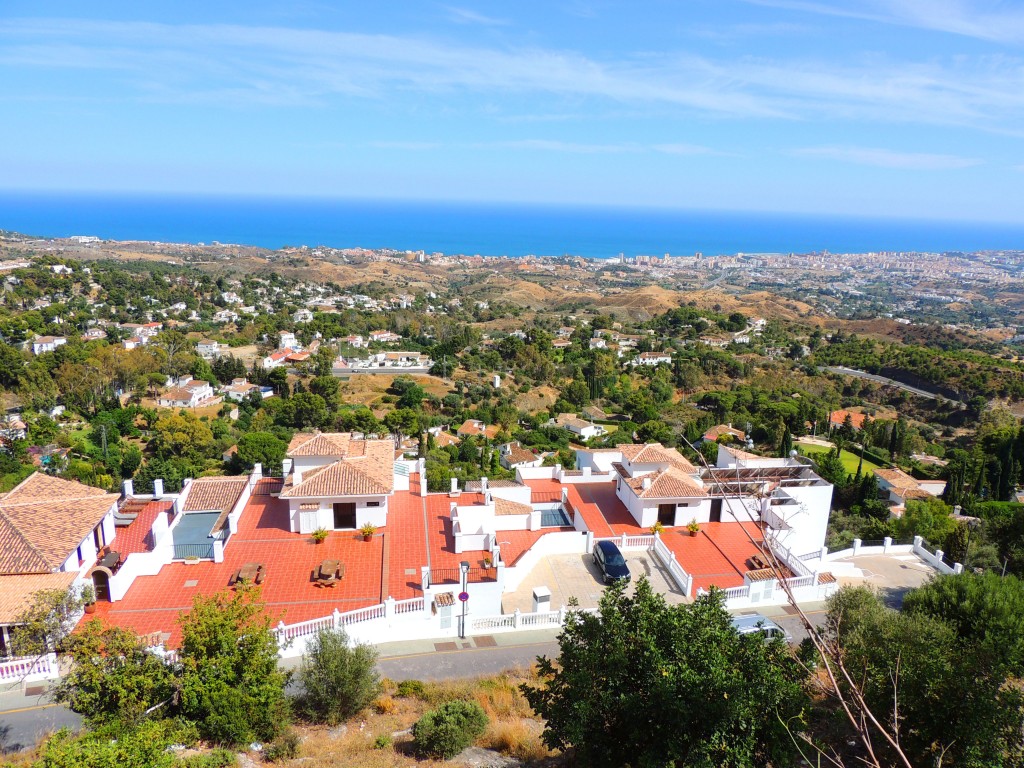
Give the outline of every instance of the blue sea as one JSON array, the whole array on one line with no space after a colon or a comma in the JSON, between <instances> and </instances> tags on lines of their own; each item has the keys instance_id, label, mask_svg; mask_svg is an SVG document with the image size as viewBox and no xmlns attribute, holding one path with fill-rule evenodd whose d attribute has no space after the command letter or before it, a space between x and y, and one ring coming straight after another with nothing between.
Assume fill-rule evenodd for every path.
<instances>
[{"instance_id":1,"label":"blue sea","mask_svg":"<svg viewBox=\"0 0 1024 768\"><path fill-rule=\"evenodd\" d=\"M90 235L105 239L197 243L235 243L276 249L285 246L362 247L495 256L562 255L608 258L620 255L711 255L749 253L908 251L929 252L1024 249L1024 226L958 222L813 216L766 213L503 204L443 203L326 199L129 195L82 193L55 194L0 192L0 229L50 237Z\"/></svg>"}]
</instances>

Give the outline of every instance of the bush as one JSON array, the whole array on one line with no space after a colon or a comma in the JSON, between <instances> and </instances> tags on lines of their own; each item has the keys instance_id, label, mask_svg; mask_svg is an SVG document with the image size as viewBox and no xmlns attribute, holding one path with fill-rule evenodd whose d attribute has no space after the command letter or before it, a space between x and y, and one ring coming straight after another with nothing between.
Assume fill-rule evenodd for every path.
<instances>
[{"instance_id":1,"label":"bush","mask_svg":"<svg viewBox=\"0 0 1024 768\"><path fill-rule=\"evenodd\" d=\"M482 708L476 702L460 701L451 701L425 714L413 727L412 732L417 752L422 756L443 759L450 759L466 748L486 730L488 719Z\"/></svg>"},{"instance_id":2,"label":"bush","mask_svg":"<svg viewBox=\"0 0 1024 768\"><path fill-rule=\"evenodd\" d=\"M373 748L377 750L384 750L392 747L392 740L390 736L386 734L380 734L374 741Z\"/></svg>"},{"instance_id":3,"label":"bush","mask_svg":"<svg viewBox=\"0 0 1024 768\"><path fill-rule=\"evenodd\" d=\"M208 753L190 756L182 760L180 763L181 768L224 768L237 765L237 756L233 751L223 748L217 748Z\"/></svg>"},{"instance_id":4,"label":"bush","mask_svg":"<svg viewBox=\"0 0 1024 768\"><path fill-rule=\"evenodd\" d=\"M265 760L271 762L279 762L295 758L298 754L300 743L300 738L298 733L293 729L290 728L284 732L273 742L265 747L263 754Z\"/></svg>"},{"instance_id":5,"label":"bush","mask_svg":"<svg viewBox=\"0 0 1024 768\"><path fill-rule=\"evenodd\" d=\"M425 698L425 691L424 684L419 680L405 680L397 683L396 695L400 697L413 697L421 699Z\"/></svg>"},{"instance_id":6,"label":"bush","mask_svg":"<svg viewBox=\"0 0 1024 768\"><path fill-rule=\"evenodd\" d=\"M354 715L368 706L380 692L381 682L375 668L378 653L372 647L362 644L350 648L345 631L321 630L309 644L299 672L299 677L304 693L299 700L299 710L309 721L334 725Z\"/></svg>"},{"instance_id":7,"label":"bush","mask_svg":"<svg viewBox=\"0 0 1024 768\"><path fill-rule=\"evenodd\" d=\"M396 704L393 698L387 694L376 699L373 703L373 709L379 714L390 714L394 712L396 708Z\"/></svg>"}]
</instances>

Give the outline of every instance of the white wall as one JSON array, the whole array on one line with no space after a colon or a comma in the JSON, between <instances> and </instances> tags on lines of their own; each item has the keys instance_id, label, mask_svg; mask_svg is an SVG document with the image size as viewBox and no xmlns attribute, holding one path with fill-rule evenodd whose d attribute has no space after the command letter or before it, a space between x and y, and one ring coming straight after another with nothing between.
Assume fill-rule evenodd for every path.
<instances>
[{"instance_id":1,"label":"white wall","mask_svg":"<svg viewBox=\"0 0 1024 768\"><path fill-rule=\"evenodd\" d=\"M582 450L576 450L576 466L580 469L590 469L595 472L606 473L611 472L613 463L622 462L622 454L618 451L607 451L593 452Z\"/></svg>"},{"instance_id":2,"label":"white wall","mask_svg":"<svg viewBox=\"0 0 1024 768\"><path fill-rule=\"evenodd\" d=\"M798 555L808 553L820 548L825 543L833 489L830 484L822 483L817 485L807 486L784 486L779 489L803 506L795 512L790 512L790 505L777 505L771 508L777 512L781 509L785 520L790 525L790 531L779 531L779 541Z\"/></svg>"},{"instance_id":3,"label":"white wall","mask_svg":"<svg viewBox=\"0 0 1024 768\"><path fill-rule=\"evenodd\" d=\"M291 532L310 533L316 528L321 527L334 531L333 503L356 503L356 525L357 529L368 523L378 527L385 527L387 520L388 496L370 496L352 497L336 497L325 499L289 499L290 517L290 528ZM302 514L313 510L300 510L299 506L304 503L318 503L320 507L316 511L316 524L308 530L301 528ZM368 502L379 502L381 506L375 507L367 506Z\"/></svg>"},{"instance_id":4,"label":"white wall","mask_svg":"<svg viewBox=\"0 0 1024 768\"><path fill-rule=\"evenodd\" d=\"M504 568L504 584L506 592L516 590L539 562L543 558L550 555L585 553L587 537L585 533L557 531L543 535L534 545L521 556L515 565Z\"/></svg>"}]
</instances>

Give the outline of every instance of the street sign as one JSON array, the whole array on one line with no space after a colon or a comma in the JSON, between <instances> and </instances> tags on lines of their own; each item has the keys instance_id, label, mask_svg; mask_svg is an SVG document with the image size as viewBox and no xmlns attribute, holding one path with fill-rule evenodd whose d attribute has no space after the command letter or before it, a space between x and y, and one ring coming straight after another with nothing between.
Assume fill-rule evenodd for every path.
<instances>
[{"instance_id":1,"label":"street sign","mask_svg":"<svg viewBox=\"0 0 1024 768\"><path fill-rule=\"evenodd\" d=\"M464 603L464 602L468 601L469 597L469 596L468 592L460 592L458 596L459 600Z\"/></svg>"}]
</instances>

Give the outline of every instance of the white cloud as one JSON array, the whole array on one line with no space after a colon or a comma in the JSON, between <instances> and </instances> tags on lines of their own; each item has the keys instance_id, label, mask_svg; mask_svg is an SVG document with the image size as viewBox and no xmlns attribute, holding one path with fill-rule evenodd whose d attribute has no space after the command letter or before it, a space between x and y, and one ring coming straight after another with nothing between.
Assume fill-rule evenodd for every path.
<instances>
[{"instance_id":1,"label":"white cloud","mask_svg":"<svg viewBox=\"0 0 1024 768\"><path fill-rule=\"evenodd\" d=\"M929 171L954 170L968 168L982 164L982 160L951 155L909 152L900 152L879 148L848 146L822 146L796 149L791 154L804 157L822 158L861 165L900 170Z\"/></svg>"},{"instance_id":2,"label":"white cloud","mask_svg":"<svg viewBox=\"0 0 1024 768\"><path fill-rule=\"evenodd\" d=\"M452 6L444 6L451 20L457 23L482 25L483 26L505 26L509 24L508 20L485 15L470 9Z\"/></svg>"},{"instance_id":3,"label":"white cloud","mask_svg":"<svg viewBox=\"0 0 1024 768\"><path fill-rule=\"evenodd\" d=\"M844 62L773 57L710 58L693 54L620 56L601 60L572 51L459 44L417 36L375 35L290 28L21 19L0 24L0 68L107 70L114 76L103 80L107 98L219 104L292 105L327 104L342 97L386 101L410 93L450 96L466 95L488 100L505 97L496 119L514 118L513 97L525 97L530 115L552 106L560 110L567 106L591 119L624 108L707 115L713 118L825 119L963 126L1015 135L1024 120L1024 62L1011 56L910 62L875 56Z\"/></svg>"},{"instance_id":4,"label":"white cloud","mask_svg":"<svg viewBox=\"0 0 1024 768\"><path fill-rule=\"evenodd\" d=\"M1007 7L1006 3L981 3L968 0L849 0L825 3L802 0L745 0L752 4L817 14L852 18L942 32L990 41L1012 44L1024 42L1024 7Z\"/></svg>"}]
</instances>

